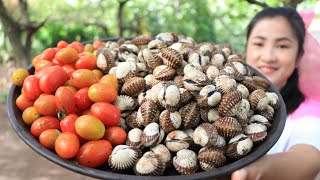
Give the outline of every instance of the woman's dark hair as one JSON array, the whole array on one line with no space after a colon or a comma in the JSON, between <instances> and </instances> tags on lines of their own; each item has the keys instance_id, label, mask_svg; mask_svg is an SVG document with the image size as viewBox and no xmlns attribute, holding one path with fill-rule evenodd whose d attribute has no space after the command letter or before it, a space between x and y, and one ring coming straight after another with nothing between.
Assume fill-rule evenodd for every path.
<instances>
[{"instance_id":1,"label":"woman's dark hair","mask_svg":"<svg viewBox=\"0 0 320 180\"><path fill-rule=\"evenodd\" d=\"M287 7L268 7L256 14L247 27L247 35L246 37L248 41L250 35L256 23L263 19L267 18L271 18L279 16L286 18L290 25L297 39L298 43L298 59L303 56L304 51L303 49L305 36L306 32L304 23L301 17L295 9ZM304 99L304 97L298 87L298 80L299 76L296 68L289 78L286 84L282 90L281 89L281 94L286 104L286 109L288 114L294 111L300 104Z\"/></svg>"}]
</instances>

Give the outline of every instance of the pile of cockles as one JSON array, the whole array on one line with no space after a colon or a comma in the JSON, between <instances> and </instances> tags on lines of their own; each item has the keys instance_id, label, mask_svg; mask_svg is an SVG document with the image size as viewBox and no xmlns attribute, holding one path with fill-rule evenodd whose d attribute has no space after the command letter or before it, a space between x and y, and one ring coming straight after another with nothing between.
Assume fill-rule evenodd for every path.
<instances>
[{"instance_id":1,"label":"pile of cockles","mask_svg":"<svg viewBox=\"0 0 320 180\"><path fill-rule=\"evenodd\" d=\"M264 78L254 74L251 68L246 65L241 55L234 52L230 44L221 45L210 42L196 43L193 38L169 32L163 32L152 38L142 35L129 40L120 39L116 42L112 41L107 41L104 46L96 51L98 67L105 73L114 74L119 82L119 95L113 103L122 113L119 126L123 127L128 133L126 144L115 146L108 160L109 166L116 172L126 172L132 169L137 175L148 176L163 176L166 169L173 168L182 175L211 170L235 161L250 154L255 145L262 143L268 137L268 132L272 127L275 112L279 109L280 104L277 94L267 90L271 85L269 81Z\"/></svg>"}]
</instances>

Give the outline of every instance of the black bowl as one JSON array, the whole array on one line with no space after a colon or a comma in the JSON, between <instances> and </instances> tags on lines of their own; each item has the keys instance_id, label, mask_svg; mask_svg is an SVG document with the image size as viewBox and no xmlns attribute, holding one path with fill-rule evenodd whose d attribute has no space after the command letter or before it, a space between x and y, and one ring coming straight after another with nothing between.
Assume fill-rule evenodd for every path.
<instances>
[{"instance_id":1,"label":"black bowl","mask_svg":"<svg viewBox=\"0 0 320 180\"><path fill-rule=\"evenodd\" d=\"M42 146L39 142L30 132L30 128L22 121L22 113L14 103L21 92L21 88L14 85L12 85L7 99L7 106L9 119L11 124L20 138L30 147L36 152L47 159L65 168L81 174L100 179L111 179L109 180L118 179L136 180L145 179L160 180L173 179L177 180L212 179L210 180L217 179L228 178L234 171L246 166L255 161L267 153L278 140L284 128L286 117L286 110L284 102L278 90L277 90L273 84L267 91L275 92L278 96L282 107L275 112L275 118L272 122L272 128L268 133L266 140L262 143L255 146L250 154L238 160L216 169L209 171L200 172L190 175L178 175L174 170L166 172L164 176L147 177L141 176L137 176L133 174L122 174L114 172L107 168L100 168L96 169L85 167L76 163L74 160L67 160L60 157L54 152ZM252 70L254 74L265 78L262 74L249 66ZM30 73L34 73L34 69L31 65L27 67Z\"/></svg>"}]
</instances>

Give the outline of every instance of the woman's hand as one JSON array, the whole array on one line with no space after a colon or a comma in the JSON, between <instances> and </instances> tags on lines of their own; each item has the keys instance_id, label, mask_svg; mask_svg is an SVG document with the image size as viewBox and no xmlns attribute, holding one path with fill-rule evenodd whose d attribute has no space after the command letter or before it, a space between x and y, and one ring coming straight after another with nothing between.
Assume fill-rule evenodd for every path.
<instances>
[{"instance_id":1,"label":"woman's hand","mask_svg":"<svg viewBox=\"0 0 320 180\"><path fill-rule=\"evenodd\" d=\"M309 180L313 180L320 171L320 151L312 146L305 144L299 144L290 148L288 152L279 153L275 154L267 155L263 157L257 161L242 169L236 171L232 174L231 179L234 180L261 180L265 179L276 180L283 180L287 179L294 180L302 180L300 179Z\"/></svg>"}]
</instances>

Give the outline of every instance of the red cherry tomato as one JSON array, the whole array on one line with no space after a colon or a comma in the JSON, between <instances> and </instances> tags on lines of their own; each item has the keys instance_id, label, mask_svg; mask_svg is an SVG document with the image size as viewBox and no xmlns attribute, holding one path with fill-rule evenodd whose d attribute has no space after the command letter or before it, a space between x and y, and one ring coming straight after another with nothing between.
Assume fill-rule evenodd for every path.
<instances>
[{"instance_id":1,"label":"red cherry tomato","mask_svg":"<svg viewBox=\"0 0 320 180\"><path fill-rule=\"evenodd\" d=\"M78 138L81 144L85 143L87 141L81 137L76 131L75 126L75 122L76 120L79 116L75 114L69 114L63 118L60 122L60 127L62 132L70 132L76 135Z\"/></svg>"},{"instance_id":2,"label":"red cherry tomato","mask_svg":"<svg viewBox=\"0 0 320 180\"><path fill-rule=\"evenodd\" d=\"M117 107L109 103L103 102L97 102L93 104L90 109L91 114L98 118L102 121L105 126L117 126L120 119L121 114L119 109L117 109Z\"/></svg>"},{"instance_id":3,"label":"red cherry tomato","mask_svg":"<svg viewBox=\"0 0 320 180\"><path fill-rule=\"evenodd\" d=\"M100 139L104 136L105 132L105 127L103 123L96 117L91 115L83 115L78 118L77 119L75 123L75 128L78 134L83 138L87 140L96 140Z\"/></svg>"},{"instance_id":4,"label":"red cherry tomato","mask_svg":"<svg viewBox=\"0 0 320 180\"><path fill-rule=\"evenodd\" d=\"M87 87L79 89L74 95L74 98L76 105L79 110L84 110L89 108L93 103L90 99L88 95L88 92L89 88Z\"/></svg>"},{"instance_id":5,"label":"red cherry tomato","mask_svg":"<svg viewBox=\"0 0 320 180\"><path fill-rule=\"evenodd\" d=\"M56 116L57 114L56 108L57 109L56 103L56 99L54 95L43 93L45 94L41 94L37 100L34 103L35 110L42 115L51 116Z\"/></svg>"},{"instance_id":6,"label":"red cherry tomato","mask_svg":"<svg viewBox=\"0 0 320 180\"><path fill-rule=\"evenodd\" d=\"M82 53L84 50L84 45L81 43L77 41L75 41L73 42L67 46L74 48L78 53Z\"/></svg>"},{"instance_id":7,"label":"red cherry tomato","mask_svg":"<svg viewBox=\"0 0 320 180\"><path fill-rule=\"evenodd\" d=\"M82 54L76 62L75 65L76 70L77 69L88 69L92 70L96 68L97 68L97 60L96 56L92 55L84 54L83 55Z\"/></svg>"},{"instance_id":8,"label":"red cherry tomato","mask_svg":"<svg viewBox=\"0 0 320 180\"><path fill-rule=\"evenodd\" d=\"M123 128L119 127L108 127L105 132L104 139L105 139L111 143L114 148L116 146L124 143L127 137L127 134Z\"/></svg>"},{"instance_id":9,"label":"red cherry tomato","mask_svg":"<svg viewBox=\"0 0 320 180\"><path fill-rule=\"evenodd\" d=\"M55 150L58 155L63 158L68 159L73 158L78 153L80 146L79 140L78 140L77 136L70 132L62 132L57 138L55 142Z\"/></svg>"},{"instance_id":10,"label":"red cherry tomato","mask_svg":"<svg viewBox=\"0 0 320 180\"><path fill-rule=\"evenodd\" d=\"M58 49L59 48L63 48L67 47L68 43L66 41L62 40L60 40L57 44Z\"/></svg>"},{"instance_id":11,"label":"red cherry tomato","mask_svg":"<svg viewBox=\"0 0 320 180\"><path fill-rule=\"evenodd\" d=\"M40 89L44 92L49 93L53 93L68 80L68 76L65 70L60 66L51 66L53 67L49 67L43 70L43 72L41 75L39 83Z\"/></svg>"},{"instance_id":12,"label":"red cherry tomato","mask_svg":"<svg viewBox=\"0 0 320 180\"><path fill-rule=\"evenodd\" d=\"M95 40L93 43L94 50L95 48L96 50L100 47L105 45L105 42L99 40Z\"/></svg>"},{"instance_id":13,"label":"red cherry tomato","mask_svg":"<svg viewBox=\"0 0 320 180\"><path fill-rule=\"evenodd\" d=\"M27 108L32 106L34 102L34 100L31 100L27 98L24 94L20 94L16 100L16 104L18 108L22 111L23 111Z\"/></svg>"},{"instance_id":14,"label":"red cherry tomato","mask_svg":"<svg viewBox=\"0 0 320 180\"><path fill-rule=\"evenodd\" d=\"M91 167L92 168L97 167L101 165L106 163L108 160L108 159L112 152L112 145L106 140L94 140L86 143L81 146L76 157L76 159L78 163L87 167Z\"/></svg>"},{"instance_id":15,"label":"red cherry tomato","mask_svg":"<svg viewBox=\"0 0 320 180\"><path fill-rule=\"evenodd\" d=\"M30 100L35 100L42 94L42 90L40 88L39 83L39 79L34 75L29 75L29 76L25 78L23 85L23 90L25 97L29 99Z\"/></svg>"},{"instance_id":16,"label":"red cherry tomato","mask_svg":"<svg viewBox=\"0 0 320 180\"><path fill-rule=\"evenodd\" d=\"M59 130L55 129L48 129L44 131L40 134L39 139L40 144L49 149L54 150L55 148L55 142L57 138L61 133Z\"/></svg>"},{"instance_id":17,"label":"red cherry tomato","mask_svg":"<svg viewBox=\"0 0 320 180\"><path fill-rule=\"evenodd\" d=\"M117 90L109 85L104 83L96 83L92 85L91 85L88 91L88 95L90 99L94 102L106 102L110 103L114 101L117 98L118 94Z\"/></svg>"},{"instance_id":18,"label":"red cherry tomato","mask_svg":"<svg viewBox=\"0 0 320 180\"><path fill-rule=\"evenodd\" d=\"M90 87L93 83L94 84L98 82L98 79L96 75L91 70L85 69L78 69L73 72L70 79L71 80L71 84L75 87L79 89L82 88L86 87Z\"/></svg>"},{"instance_id":19,"label":"red cherry tomato","mask_svg":"<svg viewBox=\"0 0 320 180\"><path fill-rule=\"evenodd\" d=\"M71 113L75 113L77 109L76 110L76 106L74 98L74 94L68 87L62 86L58 88L55 93L56 103L55 103L58 110L59 116L62 115L63 117L68 114Z\"/></svg>"},{"instance_id":20,"label":"red cherry tomato","mask_svg":"<svg viewBox=\"0 0 320 180\"><path fill-rule=\"evenodd\" d=\"M42 116L33 122L31 126L31 134L36 137L39 137L42 132L48 129L60 129L60 123L58 119L54 117L50 116Z\"/></svg>"},{"instance_id":21,"label":"red cherry tomato","mask_svg":"<svg viewBox=\"0 0 320 180\"><path fill-rule=\"evenodd\" d=\"M76 70L74 66L69 64L65 64L67 65L63 65L62 67L66 72L68 76L68 79L70 79L72 73Z\"/></svg>"},{"instance_id":22,"label":"red cherry tomato","mask_svg":"<svg viewBox=\"0 0 320 180\"><path fill-rule=\"evenodd\" d=\"M55 57L56 51L54 48L48 48L42 52L40 58L40 59L44 60L53 61L51 60Z\"/></svg>"},{"instance_id":23,"label":"red cherry tomato","mask_svg":"<svg viewBox=\"0 0 320 180\"><path fill-rule=\"evenodd\" d=\"M64 64L71 64L75 62L79 57L79 55L76 49L75 49L71 47L66 47L61 49L56 53L55 58L59 63Z\"/></svg>"}]
</instances>

